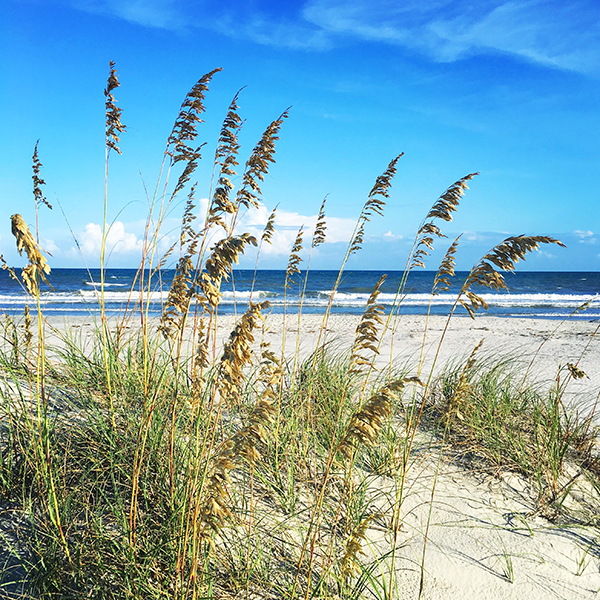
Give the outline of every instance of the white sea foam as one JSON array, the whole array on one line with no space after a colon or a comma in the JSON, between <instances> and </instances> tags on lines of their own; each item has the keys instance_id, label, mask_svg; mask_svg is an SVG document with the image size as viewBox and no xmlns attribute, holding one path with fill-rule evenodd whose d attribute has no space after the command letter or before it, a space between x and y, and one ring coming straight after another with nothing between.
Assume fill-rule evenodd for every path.
<instances>
[{"instance_id":1,"label":"white sea foam","mask_svg":"<svg viewBox=\"0 0 600 600\"><path fill-rule=\"evenodd\" d=\"M537 293L529 294L513 294L483 293L479 294L489 306L501 309L521 308L526 309L556 309L557 315L546 310L539 315L557 317L562 316L565 310L574 310L592 298L588 295L578 294ZM285 296L281 293L255 289L251 296L251 291L223 291L222 303L226 305L248 302L251 297L253 301L268 299L273 306L281 306L285 302L291 305L299 304L300 299L297 295L289 294ZM55 306L84 304L89 305L97 305L99 298L99 289L88 290L83 289L76 292L60 292L52 291L42 294L42 304ZM430 304L439 307L450 307L456 302L456 294L446 293L434 297L426 293L406 294L401 300L402 307L426 307ZM333 305L342 308L361 308L365 306L370 294L366 293L335 292ZM106 304L122 304L139 301L140 297L139 292L105 290L104 297ZM331 294L326 290L305 296L303 305L309 307L326 307ZM31 298L25 295L0 295L0 307L16 307L31 303ZM169 292L156 290L143 295L144 300L154 304L165 303ZM389 307L397 299L395 294L384 293L379 295L378 302ZM592 303L592 308L600 309L600 298ZM124 284L114 284L120 286Z\"/></svg>"},{"instance_id":2,"label":"white sea foam","mask_svg":"<svg viewBox=\"0 0 600 600\"><path fill-rule=\"evenodd\" d=\"M106 287L129 287L129 284L123 283L113 283L105 282L104 285ZM101 282L99 281L86 281L85 284L99 288L101 287Z\"/></svg>"}]
</instances>

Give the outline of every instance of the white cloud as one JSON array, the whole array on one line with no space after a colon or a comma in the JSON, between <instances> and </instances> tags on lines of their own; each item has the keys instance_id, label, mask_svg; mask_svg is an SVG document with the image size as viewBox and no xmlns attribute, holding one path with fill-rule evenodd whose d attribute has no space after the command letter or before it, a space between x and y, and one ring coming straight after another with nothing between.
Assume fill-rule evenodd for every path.
<instances>
[{"instance_id":1,"label":"white cloud","mask_svg":"<svg viewBox=\"0 0 600 600\"><path fill-rule=\"evenodd\" d=\"M300 227L304 225L304 234L303 239L305 248L310 246L318 215L305 215L295 212L290 212L278 208L276 213L275 226L275 232L272 239L272 244L264 244L260 253L275 255L287 255L290 251ZM236 229L238 233L243 231L253 234L259 241L271 211L262 205L257 209L251 208L242 216ZM326 217L326 243L345 242L349 241L353 233L356 221L352 218Z\"/></svg>"},{"instance_id":2,"label":"white cloud","mask_svg":"<svg viewBox=\"0 0 600 600\"><path fill-rule=\"evenodd\" d=\"M56 245L54 241L50 239L43 239L41 245L42 249L52 255L59 253L60 253L60 248Z\"/></svg>"},{"instance_id":3,"label":"white cloud","mask_svg":"<svg viewBox=\"0 0 600 600\"><path fill-rule=\"evenodd\" d=\"M166 29L179 29L185 27L185 20L176 0L72 0L72 4L77 9L96 14L103 14L122 19L142 26Z\"/></svg>"},{"instance_id":4,"label":"white cloud","mask_svg":"<svg viewBox=\"0 0 600 600\"><path fill-rule=\"evenodd\" d=\"M588 244L595 244L596 240L593 232L589 230L585 231L581 230L576 230L572 233L579 238L579 243Z\"/></svg>"},{"instance_id":5,"label":"white cloud","mask_svg":"<svg viewBox=\"0 0 600 600\"><path fill-rule=\"evenodd\" d=\"M461 237L461 241L470 242L483 242L489 240L490 238L489 234L480 232L472 231L464 231Z\"/></svg>"},{"instance_id":6,"label":"white cloud","mask_svg":"<svg viewBox=\"0 0 600 600\"><path fill-rule=\"evenodd\" d=\"M509 53L545 66L585 73L600 73L600 13L595 0L482 0L476 3L465 0L430 0L426 2L411 0L308 0L298 9L285 5L275 8L259 0L251 5L187 0L63 0L80 10L122 19L143 26L174 30L211 28L233 38L245 38L260 44L297 49L327 50L348 40L361 40L405 47L426 55L437 61L447 62L482 53Z\"/></svg>"},{"instance_id":7,"label":"white cloud","mask_svg":"<svg viewBox=\"0 0 600 600\"><path fill-rule=\"evenodd\" d=\"M397 234L395 234L390 230L386 232L383 235L384 240L389 241L395 240L399 240L403 239L404 236Z\"/></svg>"},{"instance_id":8,"label":"white cloud","mask_svg":"<svg viewBox=\"0 0 600 600\"><path fill-rule=\"evenodd\" d=\"M315 27L311 24L296 20L285 19L285 20L274 19L264 16L255 16L245 21L239 19L239 14L231 18L223 18L218 20L215 28L221 32L231 37L245 37L259 44L305 50L325 50L331 48L333 45L328 32Z\"/></svg>"},{"instance_id":9,"label":"white cloud","mask_svg":"<svg viewBox=\"0 0 600 600\"><path fill-rule=\"evenodd\" d=\"M543 250L538 250L528 258L530 259L536 257L541 259L552 260L550 261L556 260L557 256L554 254L550 252Z\"/></svg>"},{"instance_id":10,"label":"white cloud","mask_svg":"<svg viewBox=\"0 0 600 600\"><path fill-rule=\"evenodd\" d=\"M441 0L426 3L409 1L381 0L376 3L366 0L310 0L302 13L306 19L331 34L402 46L424 53L441 62L452 61L471 55L492 52L510 53L547 66L583 72L597 72L600 66L600 13L592 0L566 3L556 0L541 2L537 0L484 0L478 3L450 0Z\"/></svg>"},{"instance_id":11,"label":"white cloud","mask_svg":"<svg viewBox=\"0 0 600 600\"><path fill-rule=\"evenodd\" d=\"M115 221L108 232L106 243L106 251L107 257L111 254L121 254L140 253L143 246L143 240L138 238L134 233L125 231L125 227L123 223L119 221ZM78 237L79 246L82 253L86 258L91 257L96 258L100 255L102 240L102 229L101 225L89 222L86 226L84 230Z\"/></svg>"}]
</instances>

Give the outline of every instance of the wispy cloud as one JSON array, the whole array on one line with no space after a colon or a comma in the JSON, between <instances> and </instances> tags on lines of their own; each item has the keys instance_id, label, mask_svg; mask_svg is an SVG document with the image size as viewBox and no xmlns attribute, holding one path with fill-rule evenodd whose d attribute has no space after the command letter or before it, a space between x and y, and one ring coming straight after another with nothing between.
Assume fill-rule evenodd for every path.
<instances>
[{"instance_id":1,"label":"wispy cloud","mask_svg":"<svg viewBox=\"0 0 600 600\"><path fill-rule=\"evenodd\" d=\"M95 14L100 14L122 19L142 26L173 30L184 28L187 23L187 18L181 8L183 3L172 0L70 0L74 8Z\"/></svg>"},{"instance_id":2,"label":"wispy cloud","mask_svg":"<svg viewBox=\"0 0 600 600\"><path fill-rule=\"evenodd\" d=\"M586 73L600 74L600 11L596 0L482 0L476 3L465 0L433 0L426 2L411 0L308 0L299 7L283 4L276 8L261 0L249 5L242 2L218 3L212 0L197 2L193 0L65 0L77 9L124 19L142 26L176 30L200 28L211 28L230 37L243 38L260 44L298 49L324 50L354 41L366 41L408 48L440 62L449 62L476 55L495 53L509 54L549 67Z\"/></svg>"},{"instance_id":3,"label":"wispy cloud","mask_svg":"<svg viewBox=\"0 0 600 600\"><path fill-rule=\"evenodd\" d=\"M213 21L213 28L230 37L238 38L242 37L259 44L278 47L284 47L301 50L327 50L334 45L328 32L303 20L299 14L295 19L285 18L264 14L256 14L243 19L238 14L234 15L224 14Z\"/></svg>"},{"instance_id":4,"label":"wispy cloud","mask_svg":"<svg viewBox=\"0 0 600 600\"><path fill-rule=\"evenodd\" d=\"M576 230L572 233L577 237L579 242L585 244L596 244L596 239L593 232L589 230Z\"/></svg>"},{"instance_id":5,"label":"wispy cloud","mask_svg":"<svg viewBox=\"0 0 600 600\"><path fill-rule=\"evenodd\" d=\"M407 47L426 54L438 61L454 61L467 56L492 52L509 53L546 66L582 72L598 72L600 68L600 11L593 0L583 0L566 3L559 0L511 0L507 1L489 0L474 4L466 1L442 0L425 3L384 0L374 4L366 0L310 0L302 13L307 20L332 33Z\"/></svg>"}]
</instances>

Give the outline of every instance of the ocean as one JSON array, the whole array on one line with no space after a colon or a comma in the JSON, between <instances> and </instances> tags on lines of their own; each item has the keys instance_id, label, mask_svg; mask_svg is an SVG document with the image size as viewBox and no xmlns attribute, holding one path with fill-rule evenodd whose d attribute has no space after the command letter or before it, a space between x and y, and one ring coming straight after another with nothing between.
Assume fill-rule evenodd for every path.
<instances>
[{"instance_id":1,"label":"ocean","mask_svg":"<svg viewBox=\"0 0 600 600\"><path fill-rule=\"evenodd\" d=\"M490 305L486 314L505 317L522 317L560 319L568 317L591 320L600 318L600 272L517 272L504 275L510 291L496 292L485 288L473 289ZM284 296L285 270L258 270L253 288L254 270L235 270L230 280L223 283L220 313L244 312L251 298L253 302L269 300L274 312L282 312L285 304L288 312L295 312L301 299L305 273L296 274L294 283ZM100 273L98 269L53 269L49 276L50 287L44 285L42 289L42 305L45 314L61 316L97 314ZM430 304L432 314L447 314L467 273L458 272L454 278L456 285L449 291L432 298L430 293L435 273L426 271L412 271L409 276L399 311L405 314L425 314ZM346 271L333 301L331 312L361 314L374 285L384 273L380 271ZM139 283L134 283L137 270L131 269L107 269L106 274L105 301L108 314L120 314L140 300ZM314 270L309 272L303 303L303 313L324 312L339 272ZM35 306L17 282L10 278L8 271L0 271L0 313L21 314L27 303L33 311ZM174 274L173 270L165 270L153 278L149 309L151 315L160 315ZM379 300L388 312L392 306L403 275L401 271L388 272ZM592 299L591 305L584 311L574 312L578 307ZM459 306L455 314L466 314L465 310Z\"/></svg>"}]
</instances>

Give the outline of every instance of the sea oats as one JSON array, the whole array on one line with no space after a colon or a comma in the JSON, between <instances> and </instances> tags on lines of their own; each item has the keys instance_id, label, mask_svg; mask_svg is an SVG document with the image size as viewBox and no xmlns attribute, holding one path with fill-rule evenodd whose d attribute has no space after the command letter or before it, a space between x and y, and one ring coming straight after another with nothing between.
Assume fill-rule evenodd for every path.
<instances>
[{"instance_id":1,"label":"sea oats","mask_svg":"<svg viewBox=\"0 0 600 600\"><path fill-rule=\"evenodd\" d=\"M250 303L246 312L230 334L229 340L225 345L219 365L217 380L218 389L222 397L230 407L239 406L240 400L241 388L245 379L243 370L251 363L252 357L251 347L254 342L254 336L253 332L258 322L264 318L261 313L271 305L266 301L258 304Z\"/></svg>"},{"instance_id":2,"label":"sea oats","mask_svg":"<svg viewBox=\"0 0 600 600\"><path fill-rule=\"evenodd\" d=\"M456 211L460 201L465 192L468 187L466 183L480 173L475 172L467 175L454 183L438 198L426 216L423 223L419 229L417 235L415 242L415 249L412 255L409 270L417 267L421 268L425 268L424 258L433 250L434 239L439 238L446 237L442 232L439 226L435 224L435 220L440 219L448 222L452 221L452 213Z\"/></svg>"},{"instance_id":3,"label":"sea oats","mask_svg":"<svg viewBox=\"0 0 600 600\"><path fill-rule=\"evenodd\" d=\"M20 255L25 251L29 260L29 264L22 269L22 276L23 282L26 288L32 295L36 295L39 291L39 282L38 278L41 277L44 282L48 283L46 276L51 270L45 258L41 253L41 249L30 232L28 227L21 215L15 214L11 216L12 228L12 232L16 239L17 249Z\"/></svg>"},{"instance_id":4,"label":"sea oats","mask_svg":"<svg viewBox=\"0 0 600 600\"><path fill-rule=\"evenodd\" d=\"M359 554L366 554L362 548L367 539L367 533L370 523L379 515L373 514L362 519L359 524L348 537L344 546L344 554L340 561L340 572L346 584L352 576L361 572L362 566L358 558Z\"/></svg>"},{"instance_id":5,"label":"sea oats","mask_svg":"<svg viewBox=\"0 0 600 600\"><path fill-rule=\"evenodd\" d=\"M195 240L198 236L192 225L196 218L194 211L196 207L194 200L196 185L193 185L189 193L182 219L182 223L180 237L180 245L182 249L187 242Z\"/></svg>"},{"instance_id":6,"label":"sea oats","mask_svg":"<svg viewBox=\"0 0 600 600\"><path fill-rule=\"evenodd\" d=\"M326 237L325 233L326 229L325 213L324 211L327 198L325 198L322 203L318 214L312 239L311 248L315 248L322 244L326 242Z\"/></svg>"},{"instance_id":7,"label":"sea oats","mask_svg":"<svg viewBox=\"0 0 600 600\"><path fill-rule=\"evenodd\" d=\"M213 550L215 549L213 535L218 534L227 522L233 518L231 510L231 500L227 490L227 485L231 483L229 472L244 463L252 464L262 458L258 447L266 442L266 427L274 421L275 408L273 403L267 399L261 397L246 418L246 425L224 441L211 461L211 468L205 488L206 492L195 512L199 523L199 538L208 543Z\"/></svg>"},{"instance_id":8,"label":"sea oats","mask_svg":"<svg viewBox=\"0 0 600 600\"><path fill-rule=\"evenodd\" d=\"M172 202L177 194L181 191L190 180L192 175L195 171L198 165L198 161L200 157L199 151L202 145L195 150L196 155L187 160L185 167L178 179L177 183L171 195L170 201Z\"/></svg>"},{"instance_id":9,"label":"sea oats","mask_svg":"<svg viewBox=\"0 0 600 600\"><path fill-rule=\"evenodd\" d=\"M187 313L187 309L189 305L189 301L194 265L190 257L186 255L179 260L176 271L158 329L166 339L174 339L178 332L183 321L182 319Z\"/></svg>"},{"instance_id":10,"label":"sea oats","mask_svg":"<svg viewBox=\"0 0 600 600\"><path fill-rule=\"evenodd\" d=\"M454 241L448 249L445 254L436 273L433 286L432 287L432 295L438 295L442 292L448 291L451 287L450 278L455 276L455 257L461 234Z\"/></svg>"},{"instance_id":11,"label":"sea oats","mask_svg":"<svg viewBox=\"0 0 600 600\"><path fill-rule=\"evenodd\" d=\"M425 218L426 219L441 219L448 222L452 221L452 213L456 211L459 203L466 189L469 189L466 183L480 173L475 172L465 176L450 186L439 198L434 204Z\"/></svg>"},{"instance_id":12,"label":"sea oats","mask_svg":"<svg viewBox=\"0 0 600 600\"><path fill-rule=\"evenodd\" d=\"M366 202L362 210L357 223L357 227L349 246L349 255L359 251L364 241L364 230L365 224L375 214L382 216L385 205L383 198L388 198L392 180L396 172L398 160L405 154L403 152L390 162L385 172L377 178L375 183L369 194Z\"/></svg>"},{"instance_id":13,"label":"sea oats","mask_svg":"<svg viewBox=\"0 0 600 600\"><path fill-rule=\"evenodd\" d=\"M28 305L26 303L24 311L24 337L25 343L27 348L29 348L33 339L31 315L30 310Z\"/></svg>"},{"instance_id":14,"label":"sea oats","mask_svg":"<svg viewBox=\"0 0 600 600\"><path fill-rule=\"evenodd\" d=\"M223 69L217 68L202 76L187 94L181 106L180 110L168 139L166 152L172 159L174 164L182 160L188 161L197 161L200 157L199 148L195 148L189 144L194 141L197 135L196 126L202 122L200 115L205 111L204 104L204 97L208 89L208 85L215 74Z\"/></svg>"},{"instance_id":15,"label":"sea oats","mask_svg":"<svg viewBox=\"0 0 600 600\"><path fill-rule=\"evenodd\" d=\"M203 299L214 309L219 304L221 296L220 289L223 278L227 279L231 270L233 263L237 264L239 260L239 255L243 253L248 244L257 245L256 239L248 233L244 233L238 236L231 236L216 243L204 265L206 272L202 274L198 283L203 295Z\"/></svg>"},{"instance_id":16,"label":"sea oats","mask_svg":"<svg viewBox=\"0 0 600 600\"><path fill-rule=\"evenodd\" d=\"M301 272L299 266L302 260L299 254L302 249L303 239L303 226L301 226L298 232L291 250L286 271L284 287L288 290L294 282L293 279L293 275Z\"/></svg>"},{"instance_id":17,"label":"sea oats","mask_svg":"<svg viewBox=\"0 0 600 600\"><path fill-rule=\"evenodd\" d=\"M191 405L194 409L199 406L206 383L206 369L210 367L209 352L205 334L206 326L205 320L202 318L197 322L196 344L191 367Z\"/></svg>"},{"instance_id":18,"label":"sea oats","mask_svg":"<svg viewBox=\"0 0 600 600\"><path fill-rule=\"evenodd\" d=\"M474 314L480 307L487 310L488 306L484 299L469 289L474 285L483 286L497 290L508 289L503 276L497 269L508 272L514 271L516 263L520 260L525 260L525 255L529 252L538 249L540 244L556 244L565 247L563 243L549 236L526 236L522 235L507 238L487 253L476 265L469 274L459 293L458 303L466 309L470 316L474 319ZM463 294L468 300L462 299Z\"/></svg>"},{"instance_id":19,"label":"sea oats","mask_svg":"<svg viewBox=\"0 0 600 600\"><path fill-rule=\"evenodd\" d=\"M571 375L574 379L581 379L585 377L587 377L586 373L575 365L571 363L567 362L566 365Z\"/></svg>"},{"instance_id":20,"label":"sea oats","mask_svg":"<svg viewBox=\"0 0 600 600\"><path fill-rule=\"evenodd\" d=\"M107 149L112 149L121 154L118 144L120 140L119 134L125 131L126 127L121 122L121 117L122 109L117 107L113 92L120 84L118 80L114 62L110 60L110 71L107 83L107 87L104 91L106 112L106 121L105 136Z\"/></svg>"},{"instance_id":21,"label":"sea oats","mask_svg":"<svg viewBox=\"0 0 600 600\"><path fill-rule=\"evenodd\" d=\"M272 211L263 230L261 237L261 245L264 241L264 243L272 244L272 238L275 231L274 223L276 217L277 205Z\"/></svg>"},{"instance_id":22,"label":"sea oats","mask_svg":"<svg viewBox=\"0 0 600 600\"><path fill-rule=\"evenodd\" d=\"M344 436L338 446L338 452L348 459L355 449L362 445L369 446L375 442L383 424L391 416L392 402L396 395L409 383L421 383L416 377L407 377L400 380L393 381L383 387L371 396L367 402L352 417L346 429Z\"/></svg>"},{"instance_id":23,"label":"sea oats","mask_svg":"<svg viewBox=\"0 0 600 600\"><path fill-rule=\"evenodd\" d=\"M258 143L253 150L250 157L247 161L239 190L236 196L236 204L248 208L251 206L258 208L261 191L259 183L263 181L265 175L268 171L269 163L274 163L275 143L278 139L278 133L284 120L288 117L288 109L282 115L268 126Z\"/></svg>"},{"instance_id":24,"label":"sea oats","mask_svg":"<svg viewBox=\"0 0 600 600\"><path fill-rule=\"evenodd\" d=\"M356 329L355 341L353 345L349 362L350 373L360 372L364 366L373 366L373 357L364 356L366 351L373 355L379 354L378 345L378 327L383 324L382 314L384 313L384 309L383 305L376 303L381 292L381 287L386 279L387 275L383 275L376 284L373 291L370 296L360 322Z\"/></svg>"},{"instance_id":25,"label":"sea oats","mask_svg":"<svg viewBox=\"0 0 600 600\"><path fill-rule=\"evenodd\" d=\"M194 282L195 267L193 259L197 252L199 234L194 229L192 225L196 218L194 213L195 205L194 200L195 186L192 186L188 198L182 219L181 231L179 241L181 257L178 262L175 274L163 312L158 330L168 339L173 339L180 332L188 313L194 289ZM163 258L162 262L172 252L171 248Z\"/></svg>"},{"instance_id":26,"label":"sea oats","mask_svg":"<svg viewBox=\"0 0 600 600\"><path fill-rule=\"evenodd\" d=\"M447 418L450 420L455 416L464 421L464 417L460 410L462 409L464 413L464 406L468 399L468 397L471 392L471 387L469 383L469 376L476 362L476 355L484 341L483 339L474 347L461 372L456 387L449 401L448 406Z\"/></svg>"},{"instance_id":27,"label":"sea oats","mask_svg":"<svg viewBox=\"0 0 600 600\"><path fill-rule=\"evenodd\" d=\"M214 162L215 168L219 167L219 173L205 225L206 229L214 225L219 225L227 231L228 227L223 215L232 215L236 213L236 204L229 198L234 186L231 180L237 175L236 168L238 164L237 158L239 151L238 134L242 124L242 120L237 112L239 108L237 104L238 91L230 105L219 136Z\"/></svg>"},{"instance_id":28,"label":"sea oats","mask_svg":"<svg viewBox=\"0 0 600 600\"><path fill-rule=\"evenodd\" d=\"M260 346L261 350L261 357L260 368L258 373L257 380L262 385L262 391L260 392L261 398L273 400L279 398L278 389L281 385L283 374L283 369L280 359L270 349L270 343L262 341Z\"/></svg>"},{"instance_id":29,"label":"sea oats","mask_svg":"<svg viewBox=\"0 0 600 600\"><path fill-rule=\"evenodd\" d=\"M201 158L200 150L205 144L197 146L192 145L197 136L197 125L202 122L200 115L205 111L204 104L204 97L208 89L208 85L215 74L222 69L217 68L201 77L188 93L183 102L171 133L168 139L166 153L171 159L172 165L185 160L185 166L171 195L171 202L188 182L195 171Z\"/></svg>"},{"instance_id":30,"label":"sea oats","mask_svg":"<svg viewBox=\"0 0 600 600\"><path fill-rule=\"evenodd\" d=\"M41 163L38 154L38 149L39 139L36 143L33 156L33 190L36 206L43 204L50 209L52 209L51 205L43 194L41 187L45 182L40 176Z\"/></svg>"}]
</instances>

